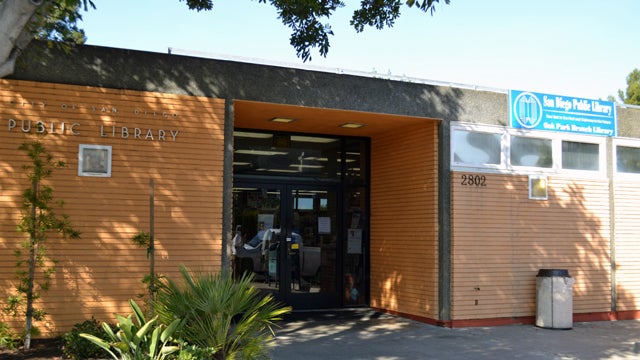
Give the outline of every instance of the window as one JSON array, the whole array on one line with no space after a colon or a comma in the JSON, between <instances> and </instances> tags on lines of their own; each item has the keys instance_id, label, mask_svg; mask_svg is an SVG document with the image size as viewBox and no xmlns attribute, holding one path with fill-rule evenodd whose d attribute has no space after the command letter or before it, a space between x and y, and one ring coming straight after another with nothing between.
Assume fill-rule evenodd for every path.
<instances>
[{"instance_id":1,"label":"window","mask_svg":"<svg viewBox=\"0 0 640 360\"><path fill-rule=\"evenodd\" d=\"M546 139L532 138L520 136L511 136L510 151L510 163L514 166L523 166L549 168L553 167L552 146L552 139Z\"/></svg>"},{"instance_id":2,"label":"window","mask_svg":"<svg viewBox=\"0 0 640 360\"><path fill-rule=\"evenodd\" d=\"M453 142L454 146L453 157L453 162L466 165L501 165L501 135L494 133L488 133L465 130L458 130L453 132Z\"/></svg>"},{"instance_id":3,"label":"window","mask_svg":"<svg viewBox=\"0 0 640 360\"><path fill-rule=\"evenodd\" d=\"M618 172L640 174L640 147L622 146L618 145L616 148L616 168Z\"/></svg>"},{"instance_id":4,"label":"window","mask_svg":"<svg viewBox=\"0 0 640 360\"><path fill-rule=\"evenodd\" d=\"M599 149L599 144L568 141L562 141L562 169L583 170L589 170L598 171L599 169L600 158Z\"/></svg>"},{"instance_id":5,"label":"window","mask_svg":"<svg viewBox=\"0 0 640 360\"><path fill-rule=\"evenodd\" d=\"M82 144L79 145L78 166L78 175L81 176L106 177L111 177L111 162L112 146L93 145L88 145Z\"/></svg>"},{"instance_id":6,"label":"window","mask_svg":"<svg viewBox=\"0 0 640 360\"><path fill-rule=\"evenodd\" d=\"M545 176L529 176L529 199L534 200L548 200L548 178Z\"/></svg>"},{"instance_id":7,"label":"window","mask_svg":"<svg viewBox=\"0 0 640 360\"><path fill-rule=\"evenodd\" d=\"M342 144L339 138L308 136L289 134L280 134L235 130L234 135L234 151L233 170L235 174L250 175L274 175L322 178L338 178L340 174L340 160L339 156Z\"/></svg>"},{"instance_id":8,"label":"window","mask_svg":"<svg viewBox=\"0 0 640 360\"><path fill-rule=\"evenodd\" d=\"M555 132L516 129L496 126L459 123L451 127L451 169L466 170L473 168L482 171L532 174L564 173L573 176L601 177L606 175L606 152L607 137L580 135ZM640 174L640 142L618 142L614 140L614 144L632 148L618 150L620 154L618 161L620 171L628 171Z\"/></svg>"}]
</instances>

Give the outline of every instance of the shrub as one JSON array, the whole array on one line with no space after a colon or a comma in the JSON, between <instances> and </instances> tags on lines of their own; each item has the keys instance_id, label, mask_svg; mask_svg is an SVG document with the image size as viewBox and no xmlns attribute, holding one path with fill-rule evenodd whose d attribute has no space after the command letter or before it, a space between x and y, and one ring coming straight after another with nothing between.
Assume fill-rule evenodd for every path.
<instances>
[{"instance_id":1,"label":"shrub","mask_svg":"<svg viewBox=\"0 0 640 360\"><path fill-rule=\"evenodd\" d=\"M15 349L19 343L20 339L17 334L15 334L12 330L6 323L0 321L0 349Z\"/></svg>"},{"instance_id":2,"label":"shrub","mask_svg":"<svg viewBox=\"0 0 640 360\"><path fill-rule=\"evenodd\" d=\"M221 359L231 359L235 358L254 359L266 357L268 344L273 338L272 327L277 320L281 320L283 315L291 311L290 307L282 307L269 295L264 296L251 284L252 276L244 276L236 282L231 275L225 273L193 275L183 266L181 270L184 281L177 283L168 278L158 292L156 302L156 312L163 323L168 323L177 318L183 319L184 325L176 332L176 336L187 343L214 353L208 358Z\"/></svg>"},{"instance_id":3,"label":"shrub","mask_svg":"<svg viewBox=\"0 0 640 360\"><path fill-rule=\"evenodd\" d=\"M104 349L84 338L79 335L82 333L87 333L102 338L106 337L107 334L98 321L94 317L81 323L75 324L71 331L67 332L63 337L63 352L66 358L75 359L104 358L108 357L108 353Z\"/></svg>"},{"instance_id":4,"label":"shrub","mask_svg":"<svg viewBox=\"0 0 640 360\"><path fill-rule=\"evenodd\" d=\"M180 319L175 319L167 326L158 323L157 316L147 320L137 304L132 300L129 301L130 305L134 313L126 317L118 315L115 316L118 322L116 326L118 332L114 332L106 323L102 325L107 335L103 338L82 332L80 336L87 339L105 350L114 360L164 360L180 350L179 346L175 345L172 336L175 331L180 327L182 323Z\"/></svg>"}]
</instances>

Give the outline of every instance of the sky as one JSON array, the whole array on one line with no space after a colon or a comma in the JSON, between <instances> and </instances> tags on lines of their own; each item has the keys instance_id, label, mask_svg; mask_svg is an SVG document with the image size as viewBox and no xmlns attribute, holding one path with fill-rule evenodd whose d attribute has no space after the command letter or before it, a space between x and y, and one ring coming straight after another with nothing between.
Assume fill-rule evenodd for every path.
<instances>
[{"instance_id":1,"label":"sky","mask_svg":"<svg viewBox=\"0 0 640 360\"><path fill-rule=\"evenodd\" d=\"M634 68L640 68L640 47L637 42L640 0L543 0L531 1L509 0L451 0L450 5L437 4L434 16L406 6L394 27L381 30L369 28L358 34L348 23L358 0L346 0L347 6L337 10L333 17L322 22L330 24L334 34L330 39L330 49L326 59L314 50L311 61L303 62L289 43L290 31L278 18L275 7L252 0L214 0L214 11L190 11L183 0L93 0L98 8L84 13L81 25L87 36L87 44L165 53L172 49L172 53L352 73L364 73L405 79L500 91L521 90L592 99L605 99L610 95L617 96L619 89L626 90L626 77Z\"/></svg>"}]
</instances>

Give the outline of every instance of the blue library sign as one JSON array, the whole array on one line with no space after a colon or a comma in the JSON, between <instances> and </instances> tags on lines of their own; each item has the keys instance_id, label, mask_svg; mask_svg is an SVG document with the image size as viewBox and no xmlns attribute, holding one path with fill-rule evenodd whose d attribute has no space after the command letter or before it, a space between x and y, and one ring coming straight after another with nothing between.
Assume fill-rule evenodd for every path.
<instances>
[{"instance_id":1,"label":"blue library sign","mask_svg":"<svg viewBox=\"0 0 640 360\"><path fill-rule=\"evenodd\" d=\"M617 136L617 128L615 108L614 103L609 101L587 99L515 90L509 90L509 112L510 126L514 128L568 132L588 135L609 136Z\"/></svg>"}]
</instances>

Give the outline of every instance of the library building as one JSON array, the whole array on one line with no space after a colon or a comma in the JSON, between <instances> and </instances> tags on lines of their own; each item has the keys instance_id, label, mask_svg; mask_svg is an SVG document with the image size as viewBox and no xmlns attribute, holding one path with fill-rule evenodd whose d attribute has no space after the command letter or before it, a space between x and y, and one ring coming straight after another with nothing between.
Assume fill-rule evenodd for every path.
<instances>
[{"instance_id":1,"label":"library building","mask_svg":"<svg viewBox=\"0 0 640 360\"><path fill-rule=\"evenodd\" d=\"M64 334L76 324L93 317L103 322L130 311L128 302L147 290L141 281L149 271L148 252L131 241L141 231L153 233L156 273L179 280L181 264L195 272L229 271L238 277L250 273L256 287L296 310L370 308L440 326L457 327L534 324L540 315L541 276L561 276L570 321L607 321L640 317L640 107L523 89L500 90L365 73L90 46L81 46L68 53L34 42L12 75L0 80L0 295L6 300L16 289L15 254L28 236L16 230L23 216L23 192L32 185L25 168L32 162L20 145L38 140L55 159L66 163L44 181L53 189L53 208L80 232L80 239L64 239L54 232L46 238L46 253L56 261L49 288L37 302L49 316L38 325L44 337ZM23 325L2 312L0 319L20 329Z\"/></svg>"}]
</instances>

